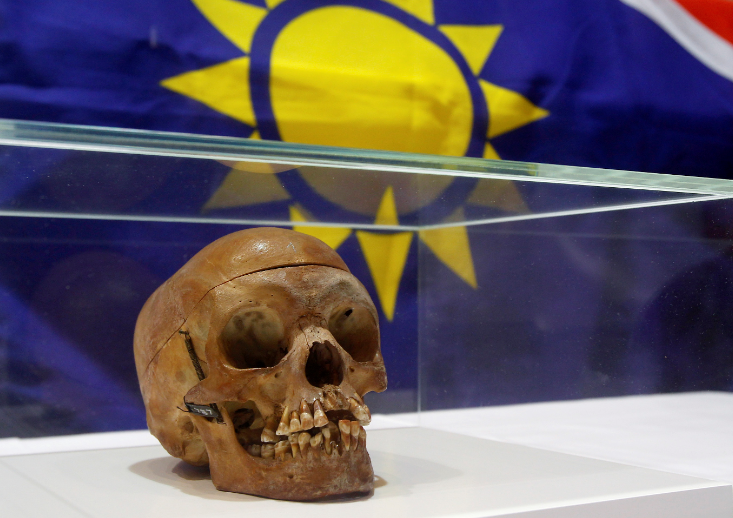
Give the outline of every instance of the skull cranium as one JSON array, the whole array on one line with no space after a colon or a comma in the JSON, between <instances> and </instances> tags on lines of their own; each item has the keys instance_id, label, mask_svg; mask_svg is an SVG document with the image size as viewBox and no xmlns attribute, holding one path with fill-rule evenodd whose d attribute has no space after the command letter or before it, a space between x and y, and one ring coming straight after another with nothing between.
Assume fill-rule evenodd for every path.
<instances>
[{"instance_id":1,"label":"skull cranium","mask_svg":"<svg viewBox=\"0 0 733 518\"><path fill-rule=\"evenodd\" d=\"M241 231L221 238L202 250L152 295L139 315L135 336L135 358L150 429L170 454L196 465L209 465L213 482L218 489L290 500L310 500L327 496L367 492L373 488L373 472L365 445L366 437L363 427L371 417L362 398L366 392L386 389L386 375L379 342L378 314L367 292L333 250L315 238L289 230L264 228Z\"/></svg>"}]
</instances>

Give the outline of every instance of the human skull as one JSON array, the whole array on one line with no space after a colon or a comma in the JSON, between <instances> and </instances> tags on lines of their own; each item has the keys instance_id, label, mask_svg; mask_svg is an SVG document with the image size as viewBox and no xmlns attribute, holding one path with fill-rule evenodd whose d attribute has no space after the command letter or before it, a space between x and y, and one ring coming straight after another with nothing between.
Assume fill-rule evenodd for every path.
<instances>
[{"instance_id":1,"label":"human skull","mask_svg":"<svg viewBox=\"0 0 733 518\"><path fill-rule=\"evenodd\" d=\"M370 422L370 414L362 398L366 392L386 390L386 374L380 348L377 311L366 290L350 272L337 253L316 238L286 229L256 228L227 235L204 248L149 297L138 318L134 340L135 360L150 430L170 454L194 465L208 465L216 489L288 500L311 500L328 496L370 492L373 488L373 474L363 426Z\"/></svg>"}]
</instances>

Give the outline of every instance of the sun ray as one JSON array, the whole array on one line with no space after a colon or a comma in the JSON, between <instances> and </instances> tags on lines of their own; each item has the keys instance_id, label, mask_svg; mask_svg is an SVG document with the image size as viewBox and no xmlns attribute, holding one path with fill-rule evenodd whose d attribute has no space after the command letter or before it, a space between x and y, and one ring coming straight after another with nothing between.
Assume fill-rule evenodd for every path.
<instances>
[{"instance_id":1,"label":"sun ray","mask_svg":"<svg viewBox=\"0 0 733 518\"><path fill-rule=\"evenodd\" d=\"M213 25L226 37L244 52L249 53L253 36L263 18L267 15L267 10L263 8L233 0L192 0L196 6L209 21Z\"/></svg>"},{"instance_id":2,"label":"sun ray","mask_svg":"<svg viewBox=\"0 0 733 518\"><path fill-rule=\"evenodd\" d=\"M494 208L504 211L516 213L526 213L530 212L521 194L513 181L493 179L480 179L466 201L467 204L475 205Z\"/></svg>"},{"instance_id":3,"label":"sun ray","mask_svg":"<svg viewBox=\"0 0 733 518\"><path fill-rule=\"evenodd\" d=\"M480 84L489 105L490 123L487 137L491 138L501 135L549 115L548 111L535 105L525 97L516 92L479 79Z\"/></svg>"},{"instance_id":4,"label":"sun ray","mask_svg":"<svg viewBox=\"0 0 733 518\"><path fill-rule=\"evenodd\" d=\"M250 62L248 57L241 57L213 66L172 77L161 81L161 86L173 91L192 98L216 110L251 126L257 126L251 100L249 85L249 66Z\"/></svg>"},{"instance_id":5,"label":"sun ray","mask_svg":"<svg viewBox=\"0 0 733 518\"><path fill-rule=\"evenodd\" d=\"M266 6L267 4L268 9L272 10L280 4L286 0L265 0Z\"/></svg>"},{"instance_id":6,"label":"sun ray","mask_svg":"<svg viewBox=\"0 0 733 518\"><path fill-rule=\"evenodd\" d=\"M387 2L396 6L428 24L433 25L434 23L434 9L432 0L384 0Z\"/></svg>"},{"instance_id":7,"label":"sun ray","mask_svg":"<svg viewBox=\"0 0 733 518\"><path fill-rule=\"evenodd\" d=\"M449 38L465 58L474 74L478 75L492 51L503 29L503 25L466 26L458 25L441 25L437 28Z\"/></svg>"},{"instance_id":8,"label":"sun ray","mask_svg":"<svg viewBox=\"0 0 733 518\"><path fill-rule=\"evenodd\" d=\"M398 225L398 215L394 195L393 187L390 184L385 190L376 213L375 224L382 225Z\"/></svg>"},{"instance_id":9,"label":"sun ray","mask_svg":"<svg viewBox=\"0 0 733 518\"><path fill-rule=\"evenodd\" d=\"M486 142L484 148L483 158L490 159L500 160L500 157L492 145L488 142Z\"/></svg>"},{"instance_id":10,"label":"sun ray","mask_svg":"<svg viewBox=\"0 0 733 518\"><path fill-rule=\"evenodd\" d=\"M393 320L399 287L409 251L413 236L413 232L402 232L390 234L380 234L357 230L356 234L371 274L383 312L389 321Z\"/></svg>"},{"instance_id":11,"label":"sun ray","mask_svg":"<svg viewBox=\"0 0 733 518\"><path fill-rule=\"evenodd\" d=\"M383 312L389 321L393 320L399 287L409 251L413 236L413 232L402 232L387 234L357 231L356 234L373 280ZM388 225L395 225L399 224L393 189L391 185L386 188L376 214L375 224Z\"/></svg>"},{"instance_id":12,"label":"sun ray","mask_svg":"<svg viewBox=\"0 0 733 518\"><path fill-rule=\"evenodd\" d=\"M260 137L259 131L255 130L250 134L251 135L247 138L257 140L261 140L261 135Z\"/></svg>"},{"instance_id":13,"label":"sun ray","mask_svg":"<svg viewBox=\"0 0 733 518\"><path fill-rule=\"evenodd\" d=\"M220 161L223 165L239 171L243 171L251 173L270 174L275 174L291 170L296 168L299 166L292 164L277 164L258 162L232 161Z\"/></svg>"},{"instance_id":14,"label":"sun ray","mask_svg":"<svg viewBox=\"0 0 733 518\"><path fill-rule=\"evenodd\" d=\"M283 187L277 177L273 174L261 174L261 172L249 172L236 169L232 169L215 192L203 207L203 211L215 209L247 206L264 203L287 200L291 198L289 194Z\"/></svg>"},{"instance_id":15,"label":"sun ray","mask_svg":"<svg viewBox=\"0 0 733 518\"><path fill-rule=\"evenodd\" d=\"M319 239L335 250L351 235L352 230L348 228L320 227L305 226L293 225L293 230L315 237ZM305 216L306 212L303 208L296 205L290 205L290 222L304 222L310 220Z\"/></svg>"},{"instance_id":16,"label":"sun ray","mask_svg":"<svg viewBox=\"0 0 733 518\"><path fill-rule=\"evenodd\" d=\"M440 261L471 287L477 289L477 283L467 230L466 226L458 225L451 227L418 231L420 238ZM460 222L465 220L463 208L459 208L445 221L453 221Z\"/></svg>"}]
</instances>

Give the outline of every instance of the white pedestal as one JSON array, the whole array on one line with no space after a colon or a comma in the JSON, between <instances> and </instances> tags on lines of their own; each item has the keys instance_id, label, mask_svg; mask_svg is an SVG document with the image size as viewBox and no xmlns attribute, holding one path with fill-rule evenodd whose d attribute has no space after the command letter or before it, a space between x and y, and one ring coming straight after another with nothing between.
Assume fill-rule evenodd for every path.
<instances>
[{"instance_id":1,"label":"white pedestal","mask_svg":"<svg viewBox=\"0 0 733 518\"><path fill-rule=\"evenodd\" d=\"M642 468L422 428L405 428L369 431L367 443L377 477L374 495L357 500L314 503L291 503L215 491L206 469L193 468L171 457L159 446L151 446L0 457L0 516L97 517L197 517L289 516L322 518L326 516L360 517L478 517L549 518L570 517L679 518L686 517L729 518L733 513L733 491L730 484Z\"/></svg>"}]
</instances>

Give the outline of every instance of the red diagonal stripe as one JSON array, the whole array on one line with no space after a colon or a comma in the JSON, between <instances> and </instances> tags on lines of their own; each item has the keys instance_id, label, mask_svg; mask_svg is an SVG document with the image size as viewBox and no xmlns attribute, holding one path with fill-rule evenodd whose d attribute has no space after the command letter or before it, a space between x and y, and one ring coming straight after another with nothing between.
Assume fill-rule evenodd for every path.
<instances>
[{"instance_id":1,"label":"red diagonal stripe","mask_svg":"<svg viewBox=\"0 0 733 518\"><path fill-rule=\"evenodd\" d=\"M733 44L733 1L729 0L676 0L679 4L695 18L721 37Z\"/></svg>"}]
</instances>

